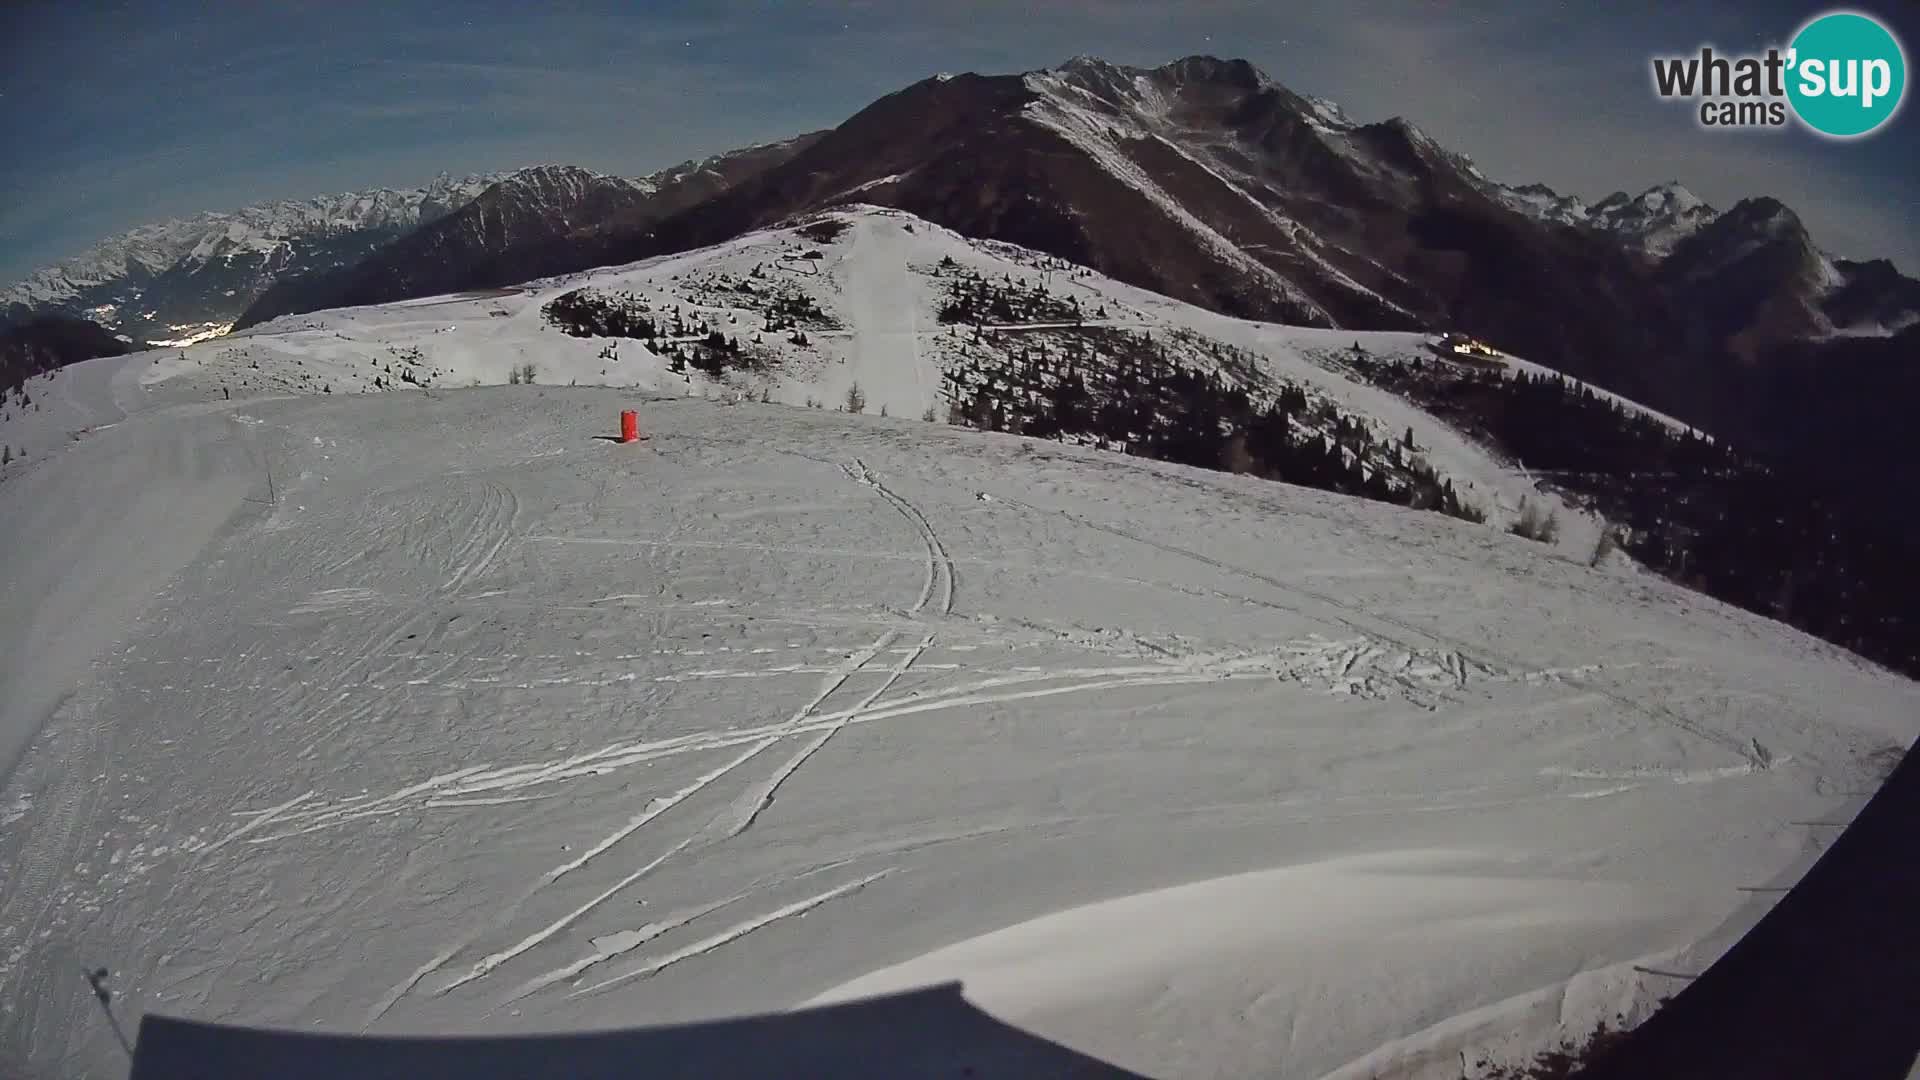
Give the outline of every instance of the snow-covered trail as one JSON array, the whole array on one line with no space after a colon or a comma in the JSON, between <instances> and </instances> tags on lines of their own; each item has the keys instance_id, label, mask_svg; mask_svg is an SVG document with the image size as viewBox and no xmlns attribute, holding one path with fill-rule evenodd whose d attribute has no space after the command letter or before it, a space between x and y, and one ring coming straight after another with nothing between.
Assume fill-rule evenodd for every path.
<instances>
[{"instance_id":1,"label":"snow-covered trail","mask_svg":"<svg viewBox=\"0 0 1920 1080\"><path fill-rule=\"evenodd\" d=\"M139 366L128 358L108 358L103 360L69 367L45 383L52 391L52 399L71 415L59 417L59 422L75 428L95 428L125 419L130 408L138 408Z\"/></svg>"},{"instance_id":2,"label":"snow-covered trail","mask_svg":"<svg viewBox=\"0 0 1920 1080\"><path fill-rule=\"evenodd\" d=\"M197 556L263 474L255 466L245 430L228 423L162 416L125 420L144 429L134 434L101 432L9 482L0 528L0 549L8 552L0 576L6 612L0 623L0 731L0 777L4 777L48 713L96 655L120 635L167 579ZM76 370L54 384L74 413L107 424L120 423L106 382L112 371Z\"/></svg>"},{"instance_id":3,"label":"snow-covered trail","mask_svg":"<svg viewBox=\"0 0 1920 1080\"><path fill-rule=\"evenodd\" d=\"M877 413L884 404L892 415L915 417L939 402L940 372L922 356L920 312L930 306L921 289L922 279L907 269L914 242L901 219L872 216L857 218L834 271L846 303L850 335L844 371L828 373L827 401L839 403L852 383L858 380L868 401L867 410Z\"/></svg>"},{"instance_id":4,"label":"snow-covered trail","mask_svg":"<svg viewBox=\"0 0 1920 1080\"><path fill-rule=\"evenodd\" d=\"M262 476L248 432L219 415L150 415L121 420L8 482L0 515L0 596L0 780L17 805L25 798L33 809L30 830L11 824L0 840L0 924L9 940L0 958L0 1066L13 1059L13 1047L63 1043L74 1035L70 1005L48 995L85 961L83 944L61 933L70 905L89 902L74 877L87 874L104 822L117 820L126 808L112 799L110 778L142 736L141 708L115 696L98 673L118 667L144 613L227 525ZM66 408L100 421L114 415L112 362L58 379ZM14 766L31 744L30 766L14 776Z\"/></svg>"},{"instance_id":5,"label":"snow-covered trail","mask_svg":"<svg viewBox=\"0 0 1920 1080\"><path fill-rule=\"evenodd\" d=\"M115 969L123 1023L146 1011L328 1030L503 1031L677 1021L788 1007L864 977L1043 919L1048 941L1096 941L1112 912L1148 912L1162 935L1143 968L1167 996L1160 1024L1108 1023L1067 984L1021 1022L1089 1054L1152 1074L1190 1073L1197 1038L1232 1062L1265 1052L1276 1075L1315 1075L1445 1020L1539 991L1568 975L1686 946L1730 916L1809 848L1817 823L1871 782L1873 752L1914 737L1920 689L1796 633L1663 584L1602 575L1527 542L1449 519L1257 481L903 419L690 400L637 400L652 441L625 448L597 440L634 395L598 389L506 388L306 398L135 415L0 491L0 529L47 563L20 640L42 641L77 604L58 582L169 572L154 601L116 621L118 644L67 677L68 699L0 795L0 1061L29 1076L115 1075L117 1053L76 973L81 960ZM1232 937L1124 898L1252 874L1290 883L1287 926L1245 916L1246 955L1287 958L1323 917L1353 940L1350 963L1306 963L1283 985L1208 960ZM1381 926L1418 941L1429 916L1451 935L1405 970L1365 952ZM97 476L139 515L130 533L57 494ZM223 512L215 499L252 495L254 444L275 466L280 504ZM1378 884L1439 907L1366 903L1375 923L1344 910ZM1339 859L1389 854L1359 877ZM1220 918L1248 904L1226 885Z\"/></svg>"},{"instance_id":6,"label":"snow-covered trail","mask_svg":"<svg viewBox=\"0 0 1920 1080\"><path fill-rule=\"evenodd\" d=\"M25 458L0 472L0 476L9 477L32 471L41 461L63 452L78 433L85 433L112 425L150 404L140 385L141 369L151 363L151 355L100 358L63 369L50 378L43 376L28 380L26 387L35 407L26 409L10 405L3 410L8 417L0 426L0 442L11 448L16 458Z\"/></svg>"}]
</instances>

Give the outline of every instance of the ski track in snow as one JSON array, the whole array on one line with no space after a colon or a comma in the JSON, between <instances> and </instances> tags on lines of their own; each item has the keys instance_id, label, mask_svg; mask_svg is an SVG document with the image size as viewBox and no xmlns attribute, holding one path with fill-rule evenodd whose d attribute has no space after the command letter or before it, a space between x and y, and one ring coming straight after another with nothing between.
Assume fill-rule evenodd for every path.
<instances>
[{"instance_id":1,"label":"ski track in snow","mask_svg":"<svg viewBox=\"0 0 1920 1080\"><path fill-rule=\"evenodd\" d=\"M41 825L32 831L9 874L18 874L17 883L0 892L0 926L24 928L14 952L0 955L0 988L13 1016L0 1015L0 1034L19 1039L22 1047L36 1039L63 1039L68 1021L54 1001L29 992L17 982L28 974L23 962L27 948L45 947L49 923L60 907L65 876L83 851L81 831L92 807L97 809L103 799L100 785L88 781L110 753L109 732L92 703L68 700L70 722L63 731L64 748L53 782L54 801ZM73 954L58 966L71 970L73 964L91 962Z\"/></svg>"},{"instance_id":2,"label":"ski track in snow","mask_svg":"<svg viewBox=\"0 0 1920 1080\"><path fill-rule=\"evenodd\" d=\"M919 508L893 491L856 457L854 473L856 480L873 488L915 527L927 549L927 585L909 613L917 614L926 608L936 588L941 593L937 613L944 616L952 614L956 585L953 563L938 535Z\"/></svg>"},{"instance_id":3,"label":"ski track in snow","mask_svg":"<svg viewBox=\"0 0 1920 1080\"><path fill-rule=\"evenodd\" d=\"M553 765L520 766L507 783L489 782L487 790L516 790L523 784L547 783L579 774L600 775L606 768L676 754L746 745L749 749L676 792L654 800L641 815L541 878L501 921L538 891L625 841L668 810L710 786L791 734L816 733L784 766L739 797L726 839L742 835L774 800L780 787L812 756L849 725L946 708L967 707L1126 687L1185 684L1237 677L1273 677L1285 673L1319 673L1332 688L1352 693L1370 684L1356 669L1372 672L1384 658L1394 658L1388 678L1410 686L1423 675L1431 682L1436 675L1459 688L1466 684L1466 664L1449 652L1420 667L1415 652L1394 653L1365 641L1312 642L1290 649L1297 659L1291 667L1260 658L1195 670L1192 664L1121 669L1087 669L996 677L890 709L875 709L876 703L935 641L928 633L889 669L884 680L851 708L832 714L818 715L818 707L897 639L889 630L831 670L816 695L783 724L700 741L676 740L614 748L573 761L573 770L556 771ZM916 616L930 610L950 616L955 595L951 557L923 513L884 484L863 462L856 459L848 475L873 489L915 527L926 548L926 573L921 590L907 613ZM482 958L467 973L435 990L442 995L476 980L544 942L689 846L684 840L568 915L508 948ZM426 806L458 805L465 788L448 786L474 781L490 770L476 767L426 781L366 804L357 800L340 810L326 811L309 828L344 823L394 811L399 801L432 792ZM1063 685L985 693L979 691L1063 677L1080 679ZM414 975L392 1000L396 1001L440 965L432 964ZM440 964L465 948L448 950Z\"/></svg>"},{"instance_id":4,"label":"ski track in snow","mask_svg":"<svg viewBox=\"0 0 1920 1080\"><path fill-rule=\"evenodd\" d=\"M493 1007L495 1011L559 983L573 980L590 968L630 952L665 934L685 926L705 916L745 898L743 893L705 904L658 922L653 922L634 930L602 935L593 939L594 950L576 961L533 978L513 990Z\"/></svg>"},{"instance_id":5,"label":"ski track in snow","mask_svg":"<svg viewBox=\"0 0 1920 1080\"><path fill-rule=\"evenodd\" d=\"M284 802L257 812L252 819L230 833L202 849L199 854L203 855L210 854L262 828L276 820L292 809L314 797L318 793L311 790Z\"/></svg>"},{"instance_id":6,"label":"ski track in snow","mask_svg":"<svg viewBox=\"0 0 1920 1080\"><path fill-rule=\"evenodd\" d=\"M487 483L482 512L464 551L467 555L443 586L444 591L454 592L485 573L513 537L513 527L519 513L519 504L511 489L499 483Z\"/></svg>"},{"instance_id":7,"label":"ski track in snow","mask_svg":"<svg viewBox=\"0 0 1920 1080\"><path fill-rule=\"evenodd\" d=\"M783 725L752 741L747 750L668 796L655 798L640 815L535 882L497 921L503 925L538 892L631 837L668 810L709 787L796 731L816 714L817 709L897 638L890 629L850 656L824 679L818 692ZM728 840L744 833L773 801L780 786L837 732L870 708L933 642L930 633L860 702L826 725L819 735L763 784L750 789L735 802L734 822L724 836ZM889 489L857 459L848 475L877 491L915 526L926 547L927 571L924 586L907 614L915 616L928 608L937 589L940 615L951 615L954 593L953 569L938 538L921 512ZM559 920L504 950L485 956L466 973L435 991L440 996L485 976L499 966L536 947L685 849L694 838L689 837ZM392 994L387 1008L437 968L435 964L412 976L406 988ZM334 820L345 822L364 815L363 807ZM489 562L504 541L504 536L481 562ZM456 582L472 577L465 571L455 575ZM446 960L463 949L465 944L447 953Z\"/></svg>"},{"instance_id":8,"label":"ski track in snow","mask_svg":"<svg viewBox=\"0 0 1920 1080\"><path fill-rule=\"evenodd\" d=\"M818 705L897 639L889 632L829 671L824 687L791 718L779 723L662 740L618 743L565 758L507 766L478 765L423 780L386 795L348 799L306 811L282 810L273 814L274 821L300 827L249 840L266 844L317 830L402 811L414 806L458 805L484 794L495 796L466 805L495 805L518 800L497 796L612 772L681 755L773 743L791 734L817 735L788 766L740 799L749 825L785 778L829 737L848 726L947 710L1130 687L1166 686L1250 678L1295 681L1338 695L1385 696L1390 688L1421 702L1433 693L1467 686L1469 665L1452 652L1395 649L1361 638L1341 640L1307 639L1270 652L1218 657L1182 658L1148 665L1052 668L984 677L876 708L876 702L935 642L931 634L906 650L903 659L889 668L883 682L852 707L834 712L818 713ZM726 775L732 767L722 767L706 783ZM702 786L672 797L673 805Z\"/></svg>"},{"instance_id":9,"label":"ski track in snow","mask_svg":"<svg viewBox=\"0 0 1920 1080\"><path fill-rule=\"evenodd\" d=\"M890 670L882 683L804 747L761 788L750 793L728 834L729 838L743 834L774 799L781 785L821 748L883 696L932 644L936 636L929 632ZM940 597L937 614L951 616L955 589L953 567L938 536L919 509L892 491L856 457L852 472L856 480L875 489L915 527L927 548L927 568L925 584L908 614L917 615L927 609L937 587Z\"/></svg>"},{"instance_id":10,"label":"ski track in snow","mask_svg":"<svg viewBox=\"0 0 1920 1080\"><path fill-rule=\"evenodd\" d=\"M475 964L468 973L440 988L437 993L443 995L462 985L484 976L497 967L542 943L569 927L610 898L648 874L687 846L694 838L688 837L584 903L552 923L506 949L488 955Z\"/></svg>"},{"instance_id":11,"label":"ski track in snow","mask_svg":"<svg viewBox=\"0 0 1920 1080\"><path fill-rule=\"evenodd\" d=\"M866 876L804 900L793 903L739 924L602 981L579 989L572 996L577 997L596 994L634 979L651 976L675 964L704 955L778 921L801 915L832 900L855 892L889 875L894 870L890 868Z\"/></svg>"},{"instance_id":12,"label":"ski track in snow","mask_svg":"<svg viewBox=\"0 0 1920 1080\"><path fill-rule=\"evenodd\" d=\"M1311 599L1360 622L1342 621L1365 633L1387 636L1377 625L1369 629L1365 623L1383 624L1413 636L1414 641L1388 636L1409 651L1419 649L1418 640L1435 640L1451 647L1450 660L1460 684L1464 686L1468 662L1483 671L1524 670L1525 666L1484 646L1475 646L1432 629L1416 626L1378 610L1362 611L1326 593L1215 559L1198 551L1085 518L1065 510L1055 511L1085 526L1266 584L1276 589ZM1738 738L1703 727L1658 704L1650 704L1635 697L1572 677L1578 668L1556 669L1547 676L1606 696L1616 704L1683 731L1705 743L1714 744L1741 757L1752 759L1751 747Z\"/></svg>"},{"instance_id":13,"label":"ski track in snow","mask_svg":"<svg viewBox=\"0 0 1920 1080\"><path fill-rule=\"evenodd\" d=\"M619 829L601 839L580 855L548 871L519 894L488 926L488 932L508 925L526 903L547 886L583 866L758 753L775 740L762 740L746 753L703 775L690 784L668 795L653 798L643 811ZM368 1023L377 1020L414 986L475 942L482 933L472 932L462 938L456 945L437 954L435 960L411 975L404 987L389 992L386 1008L372 1016ZM483 975L500 961L490 965L484 960L467 976L462 976L439 993L445 992ZM621 888L665 862L663 856L622 882ZM669 855L681 850L676 846Z\"/></svg>"},{"instance_id":14,"label":"ski track in snow","mask_svg":"<svg viewBox=\"0 0 1920 1080\"><path fill-rule=\"evenodd\" d=\"M727 834L730 839L744 833L773 801L781 785L790 777L815 753L838 733L864 713L903 675L933 642L935 635L929 634L890 670L885 680L837 721L824 728L817 737L807 744L763 785L750 793L742 800L743 811L737 814L735 822Z\"/></svg>"}]
</instances>

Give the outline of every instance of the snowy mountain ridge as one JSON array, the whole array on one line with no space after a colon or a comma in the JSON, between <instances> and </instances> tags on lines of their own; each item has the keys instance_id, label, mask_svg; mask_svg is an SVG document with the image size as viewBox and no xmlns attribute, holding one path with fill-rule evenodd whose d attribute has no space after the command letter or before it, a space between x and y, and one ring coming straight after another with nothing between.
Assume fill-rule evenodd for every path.
<instances>
[{"instance_id":1,"label":"snowy mountain ridge","mask_svg":"<svg viewBox=\"0 0 1920 1080\"><path fill-rule=\"evenodd\" d=\"M1650 188L1635 197L1618 191L1590 207L1583 207L1576 197L1562 197L1554 201L1551 215L1572 224L1583 224L1609 233L1657 258L1668 256L1677 244L1717 218L1718 212L1678 182L1670 181Z\"/></svg>"},{"instance_id":2,"label":"snowy mountain ridge","mask_svg":"<svg viewBox=\"0 0 1920 1080\"><path fill-rule=\"evenodd\" d=\"M1636 197L1618 191L1589 206L1576 195L1562 195L1544 184L1534 183L1516 187L1490 183L1488 189L1508 207L1547 222L1595 229L1616 237L1624 243L1657 259L1669 255L1678 243L1715 219L1719 213L1678 182L1672 181L1652 186Z\"/></svg>"},{"instance_id":3,"label":"snowy mountain ridge","mask_svg":"<svg viewBox=\"0 0 1920 1080\"><path fill-rule=\"evenodd\" d=\"M186 263L190 265L242 252L271 253L290 241L310 234L412 226L449 212L507 174L475 174L457 179L443 173L424 186L399 190L383 188L262 203L227 212L204 212L190 217L144 225L103 240L83 252L38 271L0 293L0 305L46 305L72 301L87 288L110 284L133 273L158 274Z\"/></svg>"},{"instance_id":4,"label":"snowy mountain ridge","mask_svg":"<svg viewBox=\"0 0 1920 1080\"><path fill-rule=\"evenodd\" d=\"M1117 65L1096 57L1079 56L1055 68L1027 73L1026 82L1041 96L1040 115L1048 115L1065 130L1090 127L1135 137L1158 136L1180 143L1182 127L1173 115L1175 100L1168 95L1188 87L1210 83L1230 85L1257 94L1272 93L1303 109L1311 125L1353 161L1366 162L1369 151L1354 146L1344 138L1364 126L1330 99L1291 92L1247 61L1225 61L1193 56L1153 70ZM1503 204L1540 220L1597 229L1653 256L1662 258L1682 239L1713 219L1718 213L1676 180L1657 184L1635 197L1620 191L1588 207L1578 196L1562 195L1539 183L1514 187L1488 179L1467 156L1449 150L1407 118L1398 115L1383 122L1419 152L1444 160ZM1060 123L1088 98L1108 107L1097 114L1097 125ZM1116 109L1124 119L1146 120L1134 127L1113 124ZM1240 176L1241 185L1254 177Z\"/></svg>"},{"instance_id":5,"label":"snowy mountain ridge","mask_svg":"<svg viewBox=\"0 0 1920 1080\"><path fill-rule=\"evenodd\" d=\"M77 257L40 271L0 294L0 314L16 322L47 314L88 319L126 341L185 344L223 335L258 295L283 278L357 263L376 249L456 210L499 178L495 175L477 175L456 179L443 175L423 187L403 190L381 189L259 204L231 212L212 212L142 227L103 241Z\"/></svg>"},{"instance_id":6,"label":"snowy mountain ridge","mask_svg":"<svg viewBox=\"0 0 1920 1080\"><path fill-rule=\"evenodd\" d=\"M258 294L235 322L244 327L287 313L412 298L463 289L510 286L547 273L553 261L575 266L611 261L582 254L596 248L599 236L610 229L640 229L678 210L699 203L795 153L816 136L803 135L685 162L635 180L564 165L541 166L506 175L457 210L415 229L356 262L285 277Z\"/></svg>"},{"instance_id":7,"label":"snowy mountain ridge","mask_svg":"<svg viewBox=\"0 0 1920 1080\"><path fill-rule=\"evenodd\" d=\"M589 228L652 199L673 207L698 199L727 182L730 162L773 155L805 139L801 136L676 165L642 178L619 177L565 164L539 164L515 170L454 178L443 174L421 188L374 190L279 201L143 226L101 242L77 256L40 270L0 294L0 311L20 320L44 311L89 319L127 340L187 345L227 333L256 301L284 282L349 272L390 245L454 216L483 195L504 189L492 207L503 212L511 203L512 229L493 243ZM485 232L499 226L478 220L470 227Z\"/></svg>"},{"instance_id":8,"label":"snowy mountain ridge","mask_svg":"<svg viewBox=\"0 0 1920 1080\"><path fill-rule=\"evenodd\" d=\"M597 218L576 219L581 207L606 197L634 203L655 193L659 185L648 179L637 180L614 176L572 165L548 164L520 169L504 176L470 200L467 205L474 206L484 195L498 205L488 205L490 210L505 211L510 200L512 214L521 219L538 222L544 227L561 231L592 224ZM475 225L483 230L489 227L488 215L483 214Z\"/></svg>"}]
</instances>

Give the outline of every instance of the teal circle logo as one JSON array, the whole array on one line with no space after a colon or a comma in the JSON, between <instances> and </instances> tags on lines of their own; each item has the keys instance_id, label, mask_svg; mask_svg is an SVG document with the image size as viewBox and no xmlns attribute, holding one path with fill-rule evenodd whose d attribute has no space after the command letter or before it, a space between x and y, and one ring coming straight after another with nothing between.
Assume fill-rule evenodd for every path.
<instances>
[{"instance_id":1,"label":"teal circle logo","mask_svg":"<svg viewBox=\"0 0 1920 1080\"><path fill-rule=\"evenodd\" d=\"M1852 12L1835 12L1817 17L1802 27L1789 45L1787 97L1799 119L1815 131L1835 138L1850 138L1870 133L1888 122L1898 110L1904 96L1906 69L1905 53L1892 32L1872 17Z\"/></svg>"}]
</instances>

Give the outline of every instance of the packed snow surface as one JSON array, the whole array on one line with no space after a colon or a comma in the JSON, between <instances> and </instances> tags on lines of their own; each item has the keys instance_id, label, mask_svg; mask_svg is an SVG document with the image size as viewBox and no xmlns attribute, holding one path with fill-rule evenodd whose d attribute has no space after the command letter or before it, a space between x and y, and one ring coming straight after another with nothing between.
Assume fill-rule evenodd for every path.
<instances>
[{"instance_id":1,"label":"packed snow surface","mask_svg":"<svg viewBox=\"0 0 1920 1080\"><path fill-rule=\"evenodd\" d=\"M187 351L90 361L35 389L38 423L73 429L0 478L0 767L0 1074L116 1077L125 1064L79 972L106 965L128 1030L144 1012L338 1032L511 1032L661 1023L773 1010L958 977L974 1003L1011 1024L1116 1065L1157 1076L1457 1075L1462 1051L1525 1026L1550 1040L1643 1007L1770 900L1876 782L1875 756L1917 734L1920 688L1797 632L1657 581L1441 515L917 419L943 355L924 276L881 271L948 252L987 269L1012 256L897 217L870 215L805 268L844 326L765 386L787 401L860 373L890 417L711 399L636 346L618 362L629 388L550 385L593 376L604 344L539 330L538 304L583 280L443 303L325 313ZM1358 407L1392 405L1308 357L1323 339L1224 320L1206 325ZM422 349L441 389L319 394L296 376L313 364L342 380L387 346ZM702 266L774 261L764 236L692 257L601 273L596 283L646 289ZM1165 325L1181 310L1084 278L1122 319ZM1457 438L1434 453L1491 486L1524 482ZM532 355L544 368L536 386L464 387ZM639 408L646 443L608 442L624 407Z\"/></svg>"}]
</instances>

